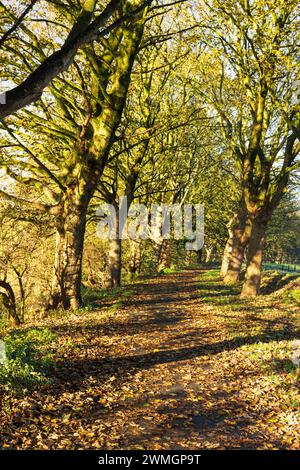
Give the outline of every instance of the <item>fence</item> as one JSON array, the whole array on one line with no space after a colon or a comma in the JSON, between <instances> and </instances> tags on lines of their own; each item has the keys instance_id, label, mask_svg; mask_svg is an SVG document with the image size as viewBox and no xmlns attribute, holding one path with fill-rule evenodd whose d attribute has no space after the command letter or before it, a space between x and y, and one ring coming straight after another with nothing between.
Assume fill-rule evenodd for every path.
<instances>
[{"instance_id":1,"label":"fence","mask_svg":"<svg viewBox=\"0 0 300 470\"><path fill-rule=\"evenodd\" d=\"M262 267L266 270L276 270L285 272L298 273L300 274L300 265L298 264L286 264L268 263L264 263Z\"/></svg>"}]
</instances>

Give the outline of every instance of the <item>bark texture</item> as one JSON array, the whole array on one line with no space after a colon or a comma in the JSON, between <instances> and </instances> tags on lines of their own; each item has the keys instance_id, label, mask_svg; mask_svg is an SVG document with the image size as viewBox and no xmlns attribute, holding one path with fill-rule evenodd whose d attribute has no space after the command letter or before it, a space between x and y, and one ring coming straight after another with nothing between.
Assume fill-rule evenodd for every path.
<instances>
[{"instance_id":1,"label":"bark texture","mask_svg":"<svg viewBox=\"0 0 300 470\"><path fill-rule=\"evenodd\" d=\"M120 287L121 283L122 254L122 240L120 239L119 226L119 212L116 208L116 238L109 241L109 247L108 265L109 275L109 287L113 288Z\"/></svg>"},{"instance_id":2,"label":"bark texture","mask_svg":"<svg viewBox=\"0 0 300 470\"><path fill-rule=\"evenodd\" d=\"M89 202L89 196L82 201L78 194L69 194L64 203L62 212L57 219L56 248L55 254L53 278L50 298L47 309L56 308L60 306L66 309L71 309L76 310L82 305L81 292L82 262L87 207Z\"/></svg>"},{"instance_id":3,"label":"bark texture","mask_svg":"<svg viewBox=\"0 0 300 470\"><path fill-rule=\"evenodd\" d=\"M222 260L221 269L220 273L222 277L226 277L225 276L227 273L228 268L231 254L232 246L232 239L233 235L231 230L229 229L228 228L229 233L229 237L226 243L223 254Z\"/></svg>"},{"instance_id":4,"label":"bark texture","mask_svg":"<svg viewBox=\"0 0 300 470\"><path fill-rule=\"evenodd\" d=\"M264 245L265 241L266 233L267 222L258 218L258 219L253 221L251 237L249 242L246 275L242 290L241 297L252 297L258 295L260 292L260 287L262 267Z\"/></svg>"},{"instance_id":5,"label":"bark texture","mask_svg":"<svg viewBox=\"0 0 300 470\"><path fill-rule=\"evenodd\" d=\"M230 252L228 256L228 261L227 268L226 272L224 276L224 282L227 284L235 284L239 281L241 269L242 264L244 259L245 249L249 241L251 230L251 222L246 210L244 206L242 206L234 218L234 220L230 229L229 244L230 242Z\"/></svg>"}]
</instances>

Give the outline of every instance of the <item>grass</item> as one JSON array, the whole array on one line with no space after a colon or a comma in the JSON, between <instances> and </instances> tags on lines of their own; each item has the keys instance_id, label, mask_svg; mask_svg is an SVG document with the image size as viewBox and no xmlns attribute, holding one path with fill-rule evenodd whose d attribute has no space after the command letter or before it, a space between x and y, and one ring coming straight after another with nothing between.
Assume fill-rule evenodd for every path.
<instances>
[{"instance_id":1,"label":"grass","mask_svg":"<svg viewBox=\"0 0 300 470\"><path fill-rule=\"evenodd\" d=\"M295 341L278 337L276 340L265 343L260 342L255 344L244 346L240 349L244 350L248 357L251 361L258 364L267 379L276 387L285 389L290 395L290 402L289 404L291 408L297 408L300 412L299 384L299 374L300 370L298 365L293 361L294 353L294 347ZM298 353L300 357L300 349Z\"/></svg>"},{"instance_id":2,"label":"grass","mask_svg":"<svg viewBox=\"0 0 300 470\"><path fill-rule=\"evenodd\" d=\"M112 305L109 306L109 308L115 310L121 306L125 300L131 296L134 292L134 285L128 285L128 286L112 288L102 289L93 289L84 286L82 290L82 296L84 307L81 309L83 312L87 310L91 311L92 310L98 309L101 304L106 301L111 302Z\"/></svg>"},{"instance_id":3,"label":"grass","mask_svg":"<svg viewBox=\"0 0 300 470\"><path fill-rule=\"evenodd\" d=\"M161 270L160 270L158 274L161 275L174 274L179 273L183 271L184 270L179 268L173 267L169 267L171 268L165 268Z\"/></svg>"},{"instance_id":4,"label":"grass","mask_svg":"<svg viewBox=\"0 0 300 470\"><path fill-rule=\"evenodd\" d=\"M199 293L203 301L217 305L226 305L232 303L232 297L235 296L235 301L238 302L239 286L226 285L222 282L222 278L220 275L220 269L212 269L202 274L200 278L201 282L201 288L199 288Z\"/></svg>"},{"instance_id":5,"label":"grass","mask_svg":"<svg viewBox=\"0 0 300 470\"><path fill-rule=\"evenodd\" d=\"M215 278L220 278L220 270L218 269L212 269L207 271L201 276L201 280L205 280L206 278L210 279L212 278L217 279Z\"/></svg>"},{"instance_id":6,"label":"grass","mask_svg":"<svg viewBox=\"0 0 300 470\"><path fill-rule=\"evenodd\" d=\"M19 329L14 330L3 338L3 342L5 346L5 355L0 366L0 387L12 391L21 391L30 390L38 386L48 383L47 374L48 370L53 366L53 355L50 346L57 336L48 329L29 328L25 330Z\"/></svg>"},{"instance_id":7,"label":"grass","mask_svg":"<svg viewBox=\"0 0 300 470\"><path fill-rule=\"evenodd\" d=\"M266 375L276 386L288 388L291 392L291 407L299 407L299 395L296 390L299 385L299 364L292 359L295 355L295 346L294 333L300 320L299 312L300 290L289 288L291 282L298 278L294 275L280 273L276 271L268 271L263 274L262 285L269 294L250 299L244 299L239 296L241 285L231 286L224 285L218 270L210 270L200 276L199 293L202 301L216 309L215 313L221 320L228 335L233 339L241 340L250 336L257 337L257 341L252 344L243 344L240 348L246 355L248 360L256 363ZM276 297L276 290L281 288L286 282L287 288L281 295ZM287 302L290 306L289 310L285 309ZM298 352L300 357L300 346Z\"/></svg>"},{"instance_id":8,"label":"grass","mask_svg":"<svg viewBox=\"0 0 300 470\"><path fill-rule=\"evenodd\" d=\"M54 363L51 347L56 338L56 334L52 333L50 329L46 328L32 327L22 327L14 329L10 329L3 319L0 330L5 348L5 358L3 364L0 364L0 389L15 393L25 393L49 383L48 372L53 367ZM129 285L124 287L100 290L83 287L82 295L84 303L84 307L75 312L75 316L84 316L89 312L101 308L102 316L102 320L105 320L116 312L122 305L134 292L134 286ZM56 310L49 313L47 319L51 324L70 318L74 313L67 313L61 310ZM76 345L70 337L68 344L63 346L67 349L74 349ZM55 347L59 346L55 343Z\"/></svg>"},{"instance_id":9,"label":"grass","mask_svg":"<svg viewBox=\"0 0 300 470\"><path fill-rule=\"evenodd\" d=\"M284 293L283 296L284 301L288 304L293 303L299 305L300 305L300 289L292 289L294 290L289 290Z\"/></svg>"}]
</instances>

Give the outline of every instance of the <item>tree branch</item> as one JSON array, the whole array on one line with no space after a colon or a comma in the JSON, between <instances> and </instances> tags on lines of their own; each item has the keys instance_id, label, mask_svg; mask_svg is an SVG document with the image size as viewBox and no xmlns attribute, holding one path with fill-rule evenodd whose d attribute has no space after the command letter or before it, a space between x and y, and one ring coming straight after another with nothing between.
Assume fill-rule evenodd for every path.
<instances>
[{"instance_id":1,"label":"tree branch","mask_svg":"<svg viewBox=\"0 0 300 470\"><path fill-rule=\"evenodd\" d=\"M0 39L0 48L2 47L4 43L8 38L19 26L22 22L25 17L26 17L33 8L37 2L39 0L32 0L31 2L25 9L21 15L15 22L4 34Z\"/></svg>"},{"instance_id":2,"label":"tree branch","mask_svg":"<svg viewBox=\"0 0 300 470\"><path fill-rule=\"evenodd\" d=\"M36 101L41 97L43 91L58 74L68 69L74 58L78 50L88 43L98 38L107 34L126 20L141 12L146 6L151 4L153 0L146 0L137 8L133 11L123 16L99 32L99 29L109 20L120 4L122 0L111 0L100 15L83 31L73 39L68 38L62 47L51 55L19 85L0 96L0 118L3 118Z\"/></svg>"}]
</instances>

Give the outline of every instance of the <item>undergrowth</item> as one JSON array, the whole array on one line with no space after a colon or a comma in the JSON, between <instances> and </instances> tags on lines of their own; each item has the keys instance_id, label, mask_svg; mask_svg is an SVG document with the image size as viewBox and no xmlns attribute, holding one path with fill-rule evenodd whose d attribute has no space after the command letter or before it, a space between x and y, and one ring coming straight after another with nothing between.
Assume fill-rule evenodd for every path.
<instances>
[{"instance_id":1,"label":"undergrowth","mask_svg":"<svg viewBox=\"0 0 300 470\"><path fill-rule=\"evenodd\" d=\"M56 336L49 330L45 328L41 329L37 328L29 328L26 330L15 330L5 336L2 340L5 346L5 353L0 365L0 387L12 391L29 390L38 386L45 384L49 381L47 374L49 370L54 364L52 354L50 347Z\"/></svg>"}]
</instances>

